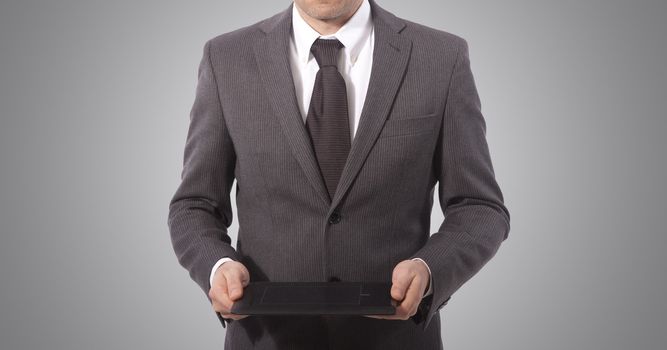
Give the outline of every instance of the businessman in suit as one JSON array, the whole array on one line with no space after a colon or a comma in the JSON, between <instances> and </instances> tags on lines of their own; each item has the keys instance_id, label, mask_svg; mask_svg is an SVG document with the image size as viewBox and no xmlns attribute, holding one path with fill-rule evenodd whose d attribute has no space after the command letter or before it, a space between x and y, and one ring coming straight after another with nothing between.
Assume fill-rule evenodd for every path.
<instances>
[{"instance_id":1,"label":"businessman in suit","mask_svg":"<svg viewBox=\"0 0 667 350\"><path fill-rule=\"evenodd\" d=\"M467 42L459 36L402 19L380 7L374 0L294 0L286 10L256 23L209 39L205 44L198 72L198 83L185 147L182 180L170 203L168 224L176 257L206 295L226 331L225 349L442 349L439 312L455 292L493 257L508 233L510 216L496 181L485 136L486 128L470 65ZM253 316L230 314L230 308L250 281L392 281L391 297L397 308L396 315L336 316L319 315ZM232 221L230 192L235 178L239 228L237 246L233 247L227 230ZM444 219L436 233L430 234L430 219L436 182Z\"/></svg>"}]
</instances>

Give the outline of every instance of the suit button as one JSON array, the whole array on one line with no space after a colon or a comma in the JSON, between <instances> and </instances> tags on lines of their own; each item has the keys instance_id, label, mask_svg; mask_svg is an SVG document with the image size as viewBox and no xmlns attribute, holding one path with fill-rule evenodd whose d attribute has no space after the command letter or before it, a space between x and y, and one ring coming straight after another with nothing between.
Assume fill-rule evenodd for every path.
<instances>
[{"instance_id":1,"label":"suit button","mask_svg":"<svg viewBox=\"0 0 667 350\"><path fill-rule=\"evenodd\" d=\"M338 211L334 211L329 218L328 222L331 224L336 224L340 222L341 221L341 217L339 212Z\"/></svg>"},{"instance_id":2,"label":"suit button","mask_svg":"<svg viewBox=\"0 0 667 350\"><path fill-rule=\"evenodd\" d=\"M339 278L335 276L330 276L332 277L329 277L328 281L331 282L339 282L340 280Z\"/></svg>"}]
</instances>

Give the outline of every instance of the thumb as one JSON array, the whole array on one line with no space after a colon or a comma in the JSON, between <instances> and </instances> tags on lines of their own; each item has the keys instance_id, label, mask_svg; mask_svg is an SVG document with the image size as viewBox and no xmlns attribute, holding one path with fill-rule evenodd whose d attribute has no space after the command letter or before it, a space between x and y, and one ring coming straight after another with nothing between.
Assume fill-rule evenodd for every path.
<instances>
[{"instance_id":1,"label":"thumb","mask_svg":"<svg viewBox=\"0 0 667 350\"><path fill-rule=\"evenodd\" d=\"M249 281L249 276L247 270L244 270L244 272L241 277L241 282L243 287L246 287L248 285Z\"/></svg>"},{"instance_id":2,"label":"thumb","mask_svg":"<svg viewBox=\"0 0 667 350\"><path fill-rule=\"evenodd\" d=\"M408 285L407 281L403 278L396 275L393 279L392 283L391 294L392 298L398 301L402 301L405 297Z\"/></svg>"},{"instance_id":3,"label":"thumb","mask_svg":"<svg viewBox=\"0 0 667 350\"><path fill-rule=\"evenodd\" d=\"M227 284L228 290L228 294L231 300L235 301L241 298L243 294L243 285L241 281L238 277L234 277L229 279Z\"/></svg>"},{"instance_id":4,"label":"thumb","mask_svg":"<svg viewBox=\"0 0 667 350\"><path fill-rule=\"evenodd\" d=\"M396 300L400 301L404 299L405 293L405 288L395 283L392 285L391 292L391 297Z\"/></svg>"}]
</instances>

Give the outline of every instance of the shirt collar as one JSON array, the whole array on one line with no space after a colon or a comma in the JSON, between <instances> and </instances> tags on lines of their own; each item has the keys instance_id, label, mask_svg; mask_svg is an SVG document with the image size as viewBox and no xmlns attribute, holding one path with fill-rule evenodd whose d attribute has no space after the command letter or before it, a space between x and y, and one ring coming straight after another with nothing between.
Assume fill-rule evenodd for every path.
<instances>
[{"instance_id":1,"label":"shirt collar","mask_svg":"<svg viewBox=\"0 0 667 350\"><path fill-rule=\"evenodd\" d=\"M330 35L321 35L306 22L301 16L297 9L295 4L293 4L292 15L292 33L296 48L298 58L301 63L307 63L311 55L310 49L314 41L318 38L337 38L345 47L344 51L349 61L352 65L356 62L358 56L365 41L368 37L372 29L372 23L370 7L368 0L363 0L362 4L346 23L335 33Z\"/></svg>"}]
</instances>

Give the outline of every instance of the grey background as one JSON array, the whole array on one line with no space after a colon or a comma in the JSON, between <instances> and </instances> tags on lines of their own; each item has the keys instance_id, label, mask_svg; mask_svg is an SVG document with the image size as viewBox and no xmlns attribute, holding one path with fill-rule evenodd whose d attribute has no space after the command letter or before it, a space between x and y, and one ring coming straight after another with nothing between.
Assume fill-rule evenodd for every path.
<instances>
[{"instance_id":1,"label":"grey background","mask_svg":"<svg viewBox=\"0 0 667 350\"><path fill-rule=\"evenodd\" d=\"M204 42L215 35L256 22L287 7L290 1L237 2L215 1L48 1L2 0L0 11L0 349L19 349L222 348L224 332L201 291L176 262L166 224L168 202L179 181L184 143L196 84L196 71ZM667 344L666 210L667 198L667 91L667 1L621 1L450 1L434 0L398 1L378 0L380 5L402 17L454 33L468 39L472 66L487 122L487 135L497 177L512 215L512 232L493 260L456 293L442 313L444 342L447 349L664 349ZM434 232L443 216L436 203L431 226ZM236 213L231 233L236 238Z\"/></svg>"}]
</instances>

